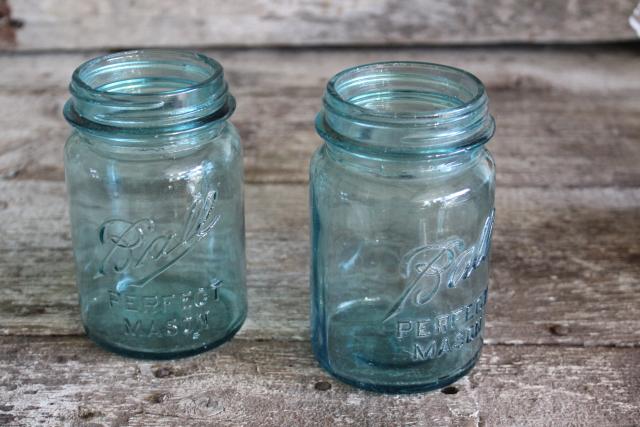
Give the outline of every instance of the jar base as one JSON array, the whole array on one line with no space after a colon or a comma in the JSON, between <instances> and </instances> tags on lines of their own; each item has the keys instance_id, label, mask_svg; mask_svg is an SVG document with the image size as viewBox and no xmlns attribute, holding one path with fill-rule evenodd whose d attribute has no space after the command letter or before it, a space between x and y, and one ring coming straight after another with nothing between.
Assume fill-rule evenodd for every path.
<instances>
[{"instance_id":1,"label":"jar base","mask_svg":"<svg viewBox=\"0 0 640 427\"><path fill-rule=\"evenodd\" d=\"M356 379L347 377L337 373L322 359L316 355L316 357L321 367L335 378L342 382L357 388L384 394L406 394L426 392L437 390L445 387L455 382L469 373L475 366L481 354L481 348L467 364L454 374L440 378L436 381L423 384L408 384L404 385L382 384L372 383L360 381Z\"/></svg>"},{"instance_id":2,"label":"jar base","mask_svg":"<svg viewBox=\"0 0 640 427\"><path fill-rule=\"evenodd\" d=\"M84 325L84 328L88 338L100 347L110 352L123 356L137 359L156 360L164 360L184 358L196 355L216 348L231 340L242 327L246 319L246 314L236 327L231 330L227 335L217 340L196 348L186 350L170 352L149 352L133 350L115 345L104 340L97 336L92 334L90 330Z\"/></svg>"}]
</instances>

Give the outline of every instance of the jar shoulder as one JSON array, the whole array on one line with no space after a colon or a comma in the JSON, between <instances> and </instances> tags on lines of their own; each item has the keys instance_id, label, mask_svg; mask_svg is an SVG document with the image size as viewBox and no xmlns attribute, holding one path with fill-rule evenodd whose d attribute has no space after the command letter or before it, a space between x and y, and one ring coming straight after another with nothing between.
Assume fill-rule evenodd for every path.
<instances>
[{"instance_id":1,"label":"jar shoulder","mask_svg":"<svg viewBox=\"0 0 640 427\"><path fill-rule=\"evenodd\" d=\"M145 174L151 170L180 175L182 171L205 167L226 168L242 168L242 149L239 135L235 127L231 123L227 123L222 130L214 136L207 135L195 136L190 140L185 140L178 144L148 148L142 144L138 147L110 147L108 141L96 139L79 131L72 132L66 142L64 150L64 159L67 178L71 177L92 174L101 171L106 172L106 168L117 171L122 174Z\"/></svg>"},{"instance_id":2,"label":"jar shoulder","mask_svg":"<svg viewBox=\"0 0 640 427\"><path fill-rule=\"evenodd\" d=\"M310 167L310 179L312 190L316 195L330 198L338 195L341 200L357 200L373 202L393 199L401 204L412 204L425 205L433 201L445 201L452 202L456 199L467 199L482 192L482 197L493 197L495 189L495 163L489 151L483 148L475 158L453 165L444 161L426 166L417 162L407 162L403 165L380 162L375 167L359 167L358 161L348 162L336 160L328 151L327 147L320 147L313 156Z\"/></svg>"},{"instance_id":3,"label":"jar shoulder","mask_svg":"<svg viewBox=\"0 0 640 427\"><path fill-rule=\"evenodd\" d=\"M235 126L230 122L226 122L219 132L194 134L192 137L188 135L168 140L166 145L157 145L155 136L151 135L145 138L140 138L140 143L130 142L127 146L116 143L112 144L108 136L96 137L74 129L66 140L64 151L65 156L80 154L91 150L103 157L126 160L130 158L138 158L150 160L163 155L171 155L175 157L188 154L192 151L204 150L215 151L226 149L241 153L242 149L239 134ZM149 141L155 143L148 146Z\"/></svg>"}]
</instances>

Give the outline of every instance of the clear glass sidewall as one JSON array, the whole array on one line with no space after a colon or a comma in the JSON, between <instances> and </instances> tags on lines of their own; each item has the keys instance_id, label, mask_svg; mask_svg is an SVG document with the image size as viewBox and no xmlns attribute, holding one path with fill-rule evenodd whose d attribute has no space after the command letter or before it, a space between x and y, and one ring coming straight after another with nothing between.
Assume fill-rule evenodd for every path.
<instances>
[{"instance_id":1,"label":"clear glass sidewall","mask_svg":"<svg viewBox=\"0 0 640 427\"><path fill-rule=\"evenodd\" d=\"M241 326L246 315L245 267L242 155L238 134L229 122L218 132L195 136L187 143L158 146L150 150L131 148L115 150L109 147L108 138L97 139L78 131L72 134L65 147L65 171L69 198L77 282L83 323L90 337L105 347L132 356L160 358L192 354L213 347L230 338Z\"/></svg>"},{"instance_id":2,"label":"clear glass sidewall","mask_svg":"<svg viewBox=\"0 0 640 427\"><path fill-rule=\"evenodd\" d=\"M481 350L488 293L490 243L494 220L495 173L492 157L482 146L456 160L392 161L371 161L325 144L312 159L310 191L312 226L312 335L314 351L321 364L339 378L357 386L385 392L411 392L441 387L456 380L473 366Z\"/></svg>"}]
</instances>

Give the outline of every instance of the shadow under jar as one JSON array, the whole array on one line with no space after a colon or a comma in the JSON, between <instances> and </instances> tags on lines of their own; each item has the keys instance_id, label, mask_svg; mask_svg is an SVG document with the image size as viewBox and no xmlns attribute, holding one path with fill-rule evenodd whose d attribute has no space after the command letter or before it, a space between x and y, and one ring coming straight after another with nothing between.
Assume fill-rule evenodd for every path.
<instances>
[{"instance_id":1,"label":"shadow under jar","mask_svg":"<svg viewBox=\"0 0 640 427\"><path fill-rule=\"evenodd\" d=\"M488 100L482 83L473 75L455 68L435 64L411 62L387 62L360 66L340 72L329 81L324 98L324 107L316 119L316 128L326 143L314 154L310 169L310 195L312 222L312 343L318 361L334 376L354 386L381 392L405 393L437 389L455 381L472 369L481 351L488 280L488 261L494 216L495 171L492 157L483 146L494 134L494 122L488 111Z\"/></svg>"},{"instance_id":2,"label":"shadow under jar","mask_svg":"<svg viewBox=\"0 0 640 427\"><path fill-rule=\"evenodd\" d=\"M65 118L75 129L66 143L64 159L82 320L88 336L106 348L128 356L151 358L169 358L190 355L212 348L231 338L240 328L246 316L242 151L237 131L227 120L235 109L235 101L229 92L220 64L206 56L187 52L156 50L117 53L92 60L82 65L74 72L70 86L71 97L64 109Z\"/></svg>"}]
</instances>

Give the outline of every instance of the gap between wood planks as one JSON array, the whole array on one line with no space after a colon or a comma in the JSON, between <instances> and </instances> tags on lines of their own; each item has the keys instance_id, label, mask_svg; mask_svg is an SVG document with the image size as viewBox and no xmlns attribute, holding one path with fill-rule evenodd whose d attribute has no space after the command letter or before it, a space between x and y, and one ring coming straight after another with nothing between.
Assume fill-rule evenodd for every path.
<instances>
[{"instance_id":1,"label":"gap between wood planks","mask_svg":"<svg viewBox=\"0 0 640 427\"><path fill-rule=\"evenodd\" d=\"M70 1L50 0L0 0L6 20L0 26L7 30L0 42L2 48L15 50L114 47L131 45L160 47L170 45L193 46L198 44L211 45L271 46L276 45L406 45L429 42L433 44L523 42L527 43L614 41L635 39L635 34L626 21L637 3L633 0L584 0L580 2L560 2L553 0L540 0L533 4L512 0L500 0L453 3L434 0L412 1L385 0L350 2L347 8L340 0L317 0L286 2L268 2L260 0L245 0L240 4L228 3L223 6L203 0L184 0L177 11L173 0L139 1L127 3L126 10L118 0L84 0L81 7Z\"/></svg>"},{"instance_id":2,"label":"gap between wood planks","mask_svg":"<svg viewBox=\"0 0 640 427\"><path fill-rule=\"evenodd\" d=\"M640 40L632 39L628 40L613 41L565 42L548 42L532 43L524 41L516 42L503 42L471 44L467 43L436 44L424 43L419 43L408 45L380 44L360 45L339 45L317 44L300 46L296 45L277 44L261 46L245 46L240 44L219 46L203 44L195 44L187 46L173 45L161 46L157 49L166 49L187 50L201 52L219 52L223 53L246 52L275 52L292 53L315 52L319 54L330 52L369 51L398 51L427 50L436 52L441 51L456 51L462 53L477 50L496 51L508 49L534 52L556 50L570 50L576 53L598 50L617 50L624 49L635 50L640 48ZM93 57L130 50L145 49L145 47L136 45L104 48L95 47L87 48L10 50L0 48L0 58L7 57L62 56L75 54Z\"/></svg>"},{"instance_id":3,"label":"gap between wood planks","mask_svg":"<svg viewBox=\"0 0 640 427\"><path fill-rule=\"evenodd\" d=\"M555 342L528 343L524 342L494 342L494 339L485 339L483 346L500 347L541 347L590 348L631 349L640 348L640 343L631 343L619 344L607 343L586 344ZM78 338L84 337L94 345L96 349L103 351L101 347L94 343L87 337L85 333L75 333L71 332L62 334L50 334L44 335L40 334L18 333L13 333L0 335L0 343L3 339L16 338L21 338L44 339L48 338L55 339ZM282 337L264 338L257 338L250 336L237 335L231 339L237 341L263 343L274 342L291 343L310 342L310 337L306 339L286 338ZM131 360L156 360L154 359L138 359L121 356ZM216 351L216 347L207 351ZM158 359L159 362L165 359Z\"/></svg>"}]
</instances>

